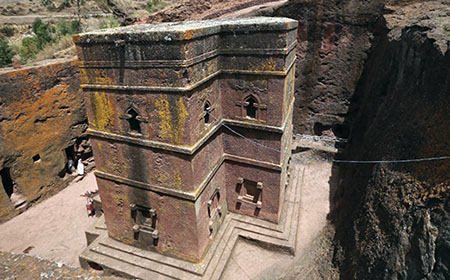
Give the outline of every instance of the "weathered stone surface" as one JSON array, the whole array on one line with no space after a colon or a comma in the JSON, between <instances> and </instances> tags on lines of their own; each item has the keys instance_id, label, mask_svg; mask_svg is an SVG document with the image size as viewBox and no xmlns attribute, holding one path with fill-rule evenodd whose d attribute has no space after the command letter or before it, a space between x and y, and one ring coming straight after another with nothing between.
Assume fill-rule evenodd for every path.
<instances>
[{"instance_id":1,"label":"weathered stone surface","mask_svg":"<svg viewBox=\"0 0 450 280\"><path fill-rule=\"evenodd\" d=\"M341 150L342 158L361 160L378 160L409 159L448 156L450 149L450 52L442 49L450 40L450 34L442 31L442 23L448 22L449 6L440 1L432 1L421 4L412 4L402 8L395 8L385 16L387 28L381 29L375 40L376 44L369 58L351 104L346 120L352 126L351 141L348 147ZM334 221L337 227L335 240L337 245L335 260L340 266L342 279L450 279L450 272L450 207L449 185L450 159L422 162L367 165L340 165L340 174L334 175L341 180L334 198Z\"/></svg>"},{"instance_id":2,"label":"weathered stone surface","mask_svg":"<svg viewBox=\"0 0 450 280\"><path fill-rule=\"evenodd\" d=\"M66 161L65 148L74 144L77 138L84 136L87 126L83 100L79 86L79 76L77 61L67 61L36 67L26 68L19 70L0 71L0 170L8 170L15 185L16 190L10 199L5 190L9 186L4 186L0 179L0 222L18 213L11 201L18 194L29 205L49 195L53 194L65 186L68 178L64 179L58 175L65 175Z\"/></svg>"},{"instance_id":3,"label":"weathered stone surface","mask_svg":"<svg viewBox=\"0 0 450 280\"><path fill-rule=\"evenodd\" d=\"M294 129L295 133L301 133L334 135L345 138L348 132L348 128L344 122L350 101L362 72L367 56L367 52L370 50L374 24L381 13L383 6L383 1L354 1L350 0L342 1L331 0L321 1L292 1L276 10L272 15L289 17L299 21L297 53L296 78L295 92L296 100L294 111Z\"/></svg>"},{"instance_id":4,"label":"weathered stone surface","mask_svg":"<svg viewBox=\"0 0 450 280\"><path fill-rule=\"evenodd\" d=\"M132 26L77 35L74 39L80 59L81 85L84 91L94 152L98 169L96 173L109 236L123 243L196 262L201 260L228 211L254 216L274 223L278 222L283 205L292 131L292 120L296 22L286 18L250 18L243 19Z\"/></svg>"}]
</instances>

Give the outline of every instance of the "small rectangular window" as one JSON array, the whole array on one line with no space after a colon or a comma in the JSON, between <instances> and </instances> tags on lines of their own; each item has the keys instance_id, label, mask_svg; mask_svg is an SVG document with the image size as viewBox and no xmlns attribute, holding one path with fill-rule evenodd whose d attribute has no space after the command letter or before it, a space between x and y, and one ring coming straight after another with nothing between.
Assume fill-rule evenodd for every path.
<instances>
[{"instance_id":1,"label":"small rectangular window","mask_svg":"<svg viewBox=\"0 0 450 280\"><path fill-rule=\"evenodd\" d=\"M34 162L37 162L41 160L39 159L41 159L39 154L35 154L37 155L33 156L33 158L32 158Z\"/></svg>"}]
</instances>

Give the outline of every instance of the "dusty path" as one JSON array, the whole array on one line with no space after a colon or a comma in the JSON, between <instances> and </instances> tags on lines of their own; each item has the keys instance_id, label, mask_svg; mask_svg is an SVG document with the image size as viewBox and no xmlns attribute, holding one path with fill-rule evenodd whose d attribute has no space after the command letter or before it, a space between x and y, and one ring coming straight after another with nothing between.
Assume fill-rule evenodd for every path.
<instances>
[{"instance_id":1,"label":"dusty path","mask_svg":"<svg viewBox=\"0 0 450 280\"><path fill-rule=\"evenodd\" d=\"M86 198L79 196L88 190L92 191L96 189L95 175L91 172L82 180L76 183L72 183L66 188L54 196L31 208L25 212L9 221L0 225L0 250L16 253L21 253L28 248L32 247L28 254L51 260L75 267L79 266L78 257L85 247L86 243L84 231L95 222L96 218L88 217L85 208Z\"/></svg>"}]
</instances>

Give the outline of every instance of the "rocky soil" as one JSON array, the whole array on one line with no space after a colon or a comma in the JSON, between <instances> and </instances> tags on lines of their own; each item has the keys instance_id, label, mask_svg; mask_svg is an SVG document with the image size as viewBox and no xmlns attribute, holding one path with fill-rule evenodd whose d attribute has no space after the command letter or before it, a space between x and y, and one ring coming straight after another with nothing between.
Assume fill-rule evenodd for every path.
<instances>
[{"instance_id":1,"label":"rocky soil","mask_svg":"<svg viewBox=\"0 0 450 280\"><path fill-rule=\"evenodd\" d=\"M0 278L5 280L28 279L73 279L106 280L118 280L122 278L111 276L100 276L98 272L94 271L86 271L79 268L72 268L57 262L53 262L37 257L0 252Z\"/></svg>"}]
</instances>

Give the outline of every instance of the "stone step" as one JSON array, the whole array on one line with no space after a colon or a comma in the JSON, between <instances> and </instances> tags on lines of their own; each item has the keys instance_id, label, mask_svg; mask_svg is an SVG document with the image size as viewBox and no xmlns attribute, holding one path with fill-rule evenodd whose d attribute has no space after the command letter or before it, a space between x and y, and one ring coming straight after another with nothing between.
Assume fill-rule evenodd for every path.
<instances>
[{"instance_id":1,"label":"stone step","mask_svg":"<svg viewBox=\"0 0 450 280\"><path fill-rule=\"evenodd\" d=\"M98 231L100 235L80 257L81 260L97 262L103 266L135 278L144 279L206 279L211 280L220 279L237 242L241 238L251 239L268 246L291 254L295 253L297 229L298 229L301 189L305 167L296 164L291 170L291 174L296 174L295 178L286 190L285 204L283 208L282 219L278 225L252 217L231 213L227 215L207 253L201 263L194 263L162 255L158 253L141 249L127 245L109 238L105 230Z\"/></svg>"},{"instance_id":2,"label":"stone step","mask_svg":"<svg viewBox=\"0 0 450 280\"><path fill-rule=\"evenodd\" d=\"M114 264L114 270L118 270L128 274L133 277L141 279L153 279L158 276L162 279L201 279L201 276L185 271L179 268L175 268L174 266L169 266L162 263L158 262L119 250L105 246L101 244L95 244L99 246L92 246L90 252L95 253L92 255L99 255L102 259L102 265ZM116 265L120 263L120 267Z\"/></svg>"}]
</instances>

